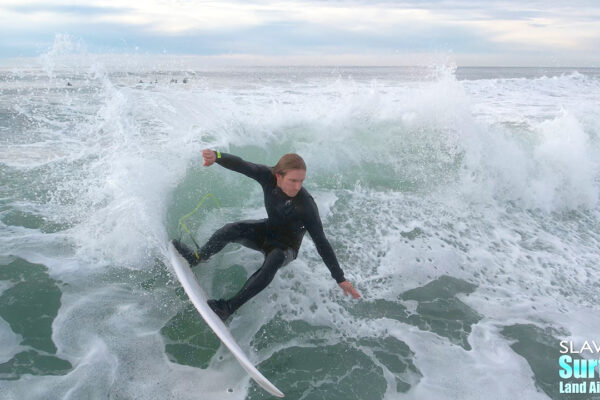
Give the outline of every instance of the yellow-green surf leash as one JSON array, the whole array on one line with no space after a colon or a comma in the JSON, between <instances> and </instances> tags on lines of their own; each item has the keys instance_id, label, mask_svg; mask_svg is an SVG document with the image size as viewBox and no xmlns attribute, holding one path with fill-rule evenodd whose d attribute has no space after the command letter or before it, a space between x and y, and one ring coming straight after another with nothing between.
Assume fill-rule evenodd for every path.
<instances>
[{"instance_id":1,"label":"yellow-green surf leash","mask_svg":"<svg viewBox=\"0 0 600 400\"><path fill-rule=\"evenodd\" d=\"M189 228L185 225L184 221L192 216L201 208L203 204L208 198L212 198L216 206L220 209L220 204L216 197L212 193L207 193L200 201L194 210L180 218L179 225L190 237L197 249L194 254L198 260L199 258L199 253L200 247L195 240Z\"/></svg>"}]
</instances>

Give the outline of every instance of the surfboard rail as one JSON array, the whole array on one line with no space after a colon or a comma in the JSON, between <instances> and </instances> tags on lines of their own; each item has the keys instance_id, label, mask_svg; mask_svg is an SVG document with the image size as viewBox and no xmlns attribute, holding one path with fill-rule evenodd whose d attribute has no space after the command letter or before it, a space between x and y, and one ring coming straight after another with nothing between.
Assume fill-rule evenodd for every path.
<instances>
[{"instance_id":1,"label":"surfboard rail","mask_svg":"<svg viewBox=\"0 0 600 400\"><path fill-rule=\"evenodd\" d=\"M175 271L177 277L189 298L204 320L226 347L227 347L253 380L261 387L274 396L282 398L286 396L262 374L251 362L237 343L227 327L207 304L208 297L199 284L187 261L182 257L171 242L168 243L169 259Z\"/></svg>"}]
</instances>

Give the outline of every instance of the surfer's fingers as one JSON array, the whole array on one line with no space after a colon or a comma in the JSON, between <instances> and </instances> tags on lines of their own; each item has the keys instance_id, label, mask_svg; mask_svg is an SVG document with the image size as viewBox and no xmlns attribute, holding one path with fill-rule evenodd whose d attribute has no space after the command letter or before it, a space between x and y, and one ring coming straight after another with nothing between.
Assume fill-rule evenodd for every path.
<instances>
[{"instance_id":1,"label":"surfer's fingers","mask_svg":"<svg viewBox=\"0 0 600 400\"><path fill-rule=\"evenodd\" d=\"M213 150L207 149L203 149L202 152L203 157L208 158L216 158L215 152Z\"/></svg>"},{"instance_id":2,"label":"surfer's fingers","mask_svg":"<svg viewBox=\"0 0 600 400\"><path fill-rule=\"evenodd\" d=\"M347 286L347 292L355 299L361 298L359 293L350 282Z\"/></svg>"}]
</instances>

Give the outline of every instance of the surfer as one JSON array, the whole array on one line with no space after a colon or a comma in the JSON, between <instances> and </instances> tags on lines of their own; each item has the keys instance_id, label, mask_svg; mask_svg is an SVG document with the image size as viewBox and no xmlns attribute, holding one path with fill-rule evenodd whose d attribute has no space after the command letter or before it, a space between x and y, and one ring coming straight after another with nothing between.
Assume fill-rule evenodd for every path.
<instances>
[{"instance_id":1,"label":"surfer","mask_svg":"<svg viewBox=\"0 0 600 400\"><path fill-rule=\"evenodd\" d=\"M222 249L226 244L234 242L262 252L265 257L263 264L246 282L238 293L230 299L208 300L209 307L224 321L246 302L264 289L273 279L278 270L296 258L305 232L309 232L319 253L331 274L345 294L357 299L360 295L350 282L346 280L331 246L324 233L317 207L311 195L302 186L306 173L306 166L303 159L297 154L285 154L274 167L248 162L237 156L207 149L201 152L204 160L203 166L209 166L216 163L226 168L243 174L257 181L263 188L265 207L269 218L258 220L246 220L227 224L215 232L199 251L193 251L177 240L173 240L173 244L191 266L207 260Z\"/></svg>"}]
</instances>

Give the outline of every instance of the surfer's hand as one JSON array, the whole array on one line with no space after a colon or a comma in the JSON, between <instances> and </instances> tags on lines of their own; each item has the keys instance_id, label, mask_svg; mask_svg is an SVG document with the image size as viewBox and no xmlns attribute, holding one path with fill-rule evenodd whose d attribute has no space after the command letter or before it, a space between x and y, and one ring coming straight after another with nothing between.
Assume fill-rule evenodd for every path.
<instances>
[{"instance_id":1,"label":"surfer's hand","mask_svg":"<svg viewBox=\"0 0 600 400\"><path fill-rule=\"evenodd\" d=\"M204 149L203 151L202 149L202 155L204 159L203 166L209 166L213 164L216 160L216 153L212 150L208 149Z\"/></svg>"},{"instance_id":2,"label":"surfer's hand","mask_svg":"<svg viewBox=\"0 0 600 400\"><path fill-rule=\"evenodd\" d=\"M343 290L346 297L349 293L355 299L357 299L361 297L359 293L353 286L349 281L344 281L338 284L342 289Z\"/></svg>"}]
</instances>

